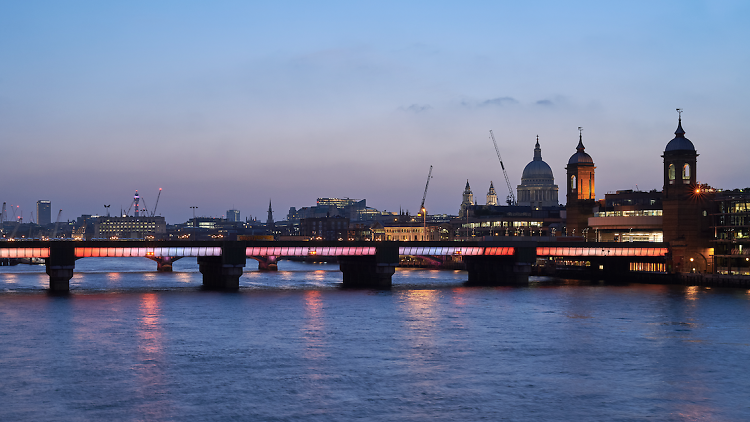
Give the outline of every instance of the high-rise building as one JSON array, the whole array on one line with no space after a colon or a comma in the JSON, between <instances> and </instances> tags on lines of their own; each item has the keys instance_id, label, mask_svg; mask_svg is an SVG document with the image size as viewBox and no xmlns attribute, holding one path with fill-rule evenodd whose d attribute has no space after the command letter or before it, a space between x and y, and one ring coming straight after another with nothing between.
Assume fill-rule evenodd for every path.
<instances>
[{"instance_id":1,"label":"high-rise building","mask_svg":"<svg viewBox=\"0 0 750 422\"><path fill-rule=\"evenodd\" d=\"M230 209L232 210L227 210L226 215L226 217L227 221L232 222L239 222L240 220L240 211L235 209Z\"/></svg>"},{"instance_id":2,"label":"high-rise building","mask_svg":"<svg viewBox=\"0 0 750 422\"><path fill-rule=\"evenodd\" d=\"M47 225L51 224L51 200L38 200L36 210L37 220L37 224L42 225Z\"/></svg>"}]
</instances>

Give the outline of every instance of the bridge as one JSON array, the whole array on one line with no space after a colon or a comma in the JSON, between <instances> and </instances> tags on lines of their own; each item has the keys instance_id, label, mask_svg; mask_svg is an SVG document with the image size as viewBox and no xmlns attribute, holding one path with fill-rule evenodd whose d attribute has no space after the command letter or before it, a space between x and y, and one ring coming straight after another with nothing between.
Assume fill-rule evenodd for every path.
<instances>
[{"instance_id":1,"label":"bridge","mask_svg":"<svg viewBox=\"0 0 750 422\"><path fill-rule=\"evenodd\" d=\"M68 291L77 259L104 257L142 257L157 261L157 270L170 271L175 260L187 257L196 257L205 287L209 289L236 290L248 258L258 260L260 269L270 268L279 258L328 256L337 257L345 286L384 289L391 288L391 280L401 256L443 257L448 255L465 262L469 283L496 285L515 285L527 283L532 268L540 259L549 262L556 262L601 278L609 278L624 274L646 272L664 272L669 251L667 245L662 243L625 243L528 241L404 242L239 241L181 241L9 241L0 243L0 258L39 258L45 260L51 291Z\"/></svg>"}]
</instances>

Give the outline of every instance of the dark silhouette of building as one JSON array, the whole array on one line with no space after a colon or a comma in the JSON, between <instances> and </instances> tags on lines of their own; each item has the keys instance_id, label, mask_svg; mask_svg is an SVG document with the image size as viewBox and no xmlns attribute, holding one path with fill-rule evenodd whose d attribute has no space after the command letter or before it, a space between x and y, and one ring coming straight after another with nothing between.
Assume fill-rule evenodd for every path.
<instances>
[{"instance_id":1,"label":"dark silhouette of building","mask_svg":"<svg viewBox=\"0 0 750 422\"><path fill-rule=\"evenodd\" d=\"M664 241L670 244L672 270L678 272L711 272L710 244L713 234L710 229L711 224L710 209L713 197L713 190L700 185L696 182L697 153L692 142L685 137L685 132L682 127L680 115L674 138L667 144L663 156L663 172L664 180L662 201L663 205L663 225Z\"/></svg>"}]
</instances>

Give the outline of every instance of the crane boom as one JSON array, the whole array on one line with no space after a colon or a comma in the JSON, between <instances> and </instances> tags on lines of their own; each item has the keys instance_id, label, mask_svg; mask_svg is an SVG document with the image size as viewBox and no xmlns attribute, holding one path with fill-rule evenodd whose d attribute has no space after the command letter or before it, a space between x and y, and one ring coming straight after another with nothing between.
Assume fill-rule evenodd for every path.
<instances>
[{"instance_id":1,"label":"crane boom","mask_svg":"<svg viewBox=\"0 0 750 422\"><path fill-rule=\"evenodd\" d=\"M158 206L159 199L162 191L162 188L159 188L159 193L158 193L156 202L153 210L151 214L151 217L154 217L155 215L156 210Z\"/></svg>"},{"instance_id":2,"label":"crane boom","mask_svg":"<svg viewBox=\"0 0 750 422\"><path fill-rule=\"evenodd\" d=\"M508 205L515 205L516 202L512 187L509 180L508 176L503 163L495 138L492 130L490 130L490 135L496 151L502 170L507 186L509 193L507 199Z\"/></svg>"},{"instance_id":3,"label":"crane boom","mask_svg":"<svg viewBox=\"0 0 750 422\"><path fill-rule=\"evenodd\" d=\"M422 201L419 210L420 213L423 212L425 203L427 191L431 177L433 166L431 165L428 173L427 180L423 195Z\"/></svg>"},{"instance_id":4,"label":"crane boom","mask_svg":"<svg viewBox=\"0 0 750 422\"><path fill-rule=\"evenodd\" d=\"M52 239L56 238L59 224L60 219L62 211L62 209L60 209L57 216L53 232L51 239Z\"/></svg>"}]
</instances>

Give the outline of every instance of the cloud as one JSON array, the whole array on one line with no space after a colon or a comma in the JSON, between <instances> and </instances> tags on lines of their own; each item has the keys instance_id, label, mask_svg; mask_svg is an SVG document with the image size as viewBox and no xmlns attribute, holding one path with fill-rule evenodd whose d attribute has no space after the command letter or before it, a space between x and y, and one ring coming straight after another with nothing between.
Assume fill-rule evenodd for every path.
<instances>
[{"instance_id":1,"label":"cloud","mask_svg":"<svg viewBox=\"0 0 750 422\"><path fill-rule=\"evenodd\" d=\"M433 108L431 106L427 104L423 105L417 104L413 104L405 108L403 106L399 109L406 111L417 113L419 113L427 111Z\"/></svg>"},{"instance_id":2,"label":"cloud","mask_svg":"<svg viewBox=\"0 0 750 422\"><path fill-rule=\"evenodd\" d=\"M507 104L516 104L519 102L515 98L509 97L497 97L499 98L490 99L480 103L478 105L482 107L489 106L503 106Z\"/></svg>"},{"instance_id":3,"label":"cloud","mask_svg":"<svg viewBox=\"0 0 750 422\"><path fill-rule=\"evenodd\" d=\"M536 105L547 106L552 106L555 104L550 100L546 100L546 99L544 100L540 100L535 103Z\"/></svg>"},{"instance_id":4,"label":"cloud","mask_svg":"<svg viewBox=\"0 0 750 422\"><path fill-rule=\"evenodd\" d=\"M507 105L513 104L517 104L520 102L512 97L499 97L495 98L489 99L482 101L462 101L461 105L465 107L483 107L496 106L501 107Z\"/></svg>"}]
</instances>

